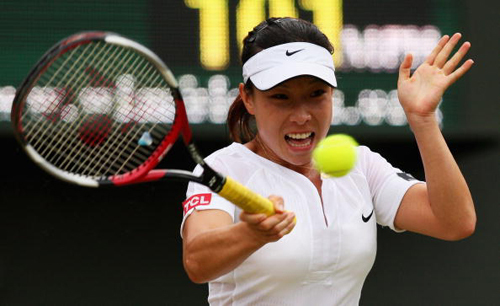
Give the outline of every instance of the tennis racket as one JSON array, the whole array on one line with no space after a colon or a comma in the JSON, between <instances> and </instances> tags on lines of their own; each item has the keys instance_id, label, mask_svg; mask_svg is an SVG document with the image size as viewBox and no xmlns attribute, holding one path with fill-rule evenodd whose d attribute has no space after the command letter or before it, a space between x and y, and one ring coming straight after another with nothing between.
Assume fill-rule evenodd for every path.
<instances>
[{"instance_id":1,"label":"tennis racket","mask_svg":"<svg viewBox=\"0 0 500 306\"><path fill-rule=\"evenodd\" d=\"M45 171L59 179L86 187L119 186L166 179L178 179L192 181L204 185L246 211L252 213L274 214L274 209L271 201L253 192L234 180L215 171L206 163L193 142L184 104L177 82L173 74L160 58L143 45L117 34L108 32L83 32L71 36L54 45L38 62L18 89L12 105L11 119L16 137L28 156ZM181 135L192 159L204 169L200 175L195 175L190 171L174 169L154 169L166 155Z\"/></svg>"}]
</instances>

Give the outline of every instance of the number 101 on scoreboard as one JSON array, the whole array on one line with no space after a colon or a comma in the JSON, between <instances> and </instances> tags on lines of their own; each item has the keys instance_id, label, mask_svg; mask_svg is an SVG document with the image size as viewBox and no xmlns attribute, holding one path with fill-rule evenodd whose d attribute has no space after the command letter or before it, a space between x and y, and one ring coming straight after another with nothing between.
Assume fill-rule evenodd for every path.
<instances>
[{"instance_id":1,"label":"number 101 on scoreboard","mask_svg":"<svg viewBox=\"0 0 500 306\"><path fill-rule=\"evenodd\" d=\"M240 0L237 5L236 12L236 37L239 51L242 47L242 40L252 28L265 19L267 15L274 17L299 17L299 9L312 12L313 18L312 22L318 26L322 32L326 34L336 49L334 60L337 67L342 63L342 54L340 40L340 34L343 22L342 5L342 0L297 0L298 8L295 0ZM230 28L235 28L229 26L229 0L183 0L188 7L199 10L200 44L200 61L203 67L208 70L223 70L228 67L230 60ZM269 11L266 15L266 3Z\"/></svg>"}]
</instances>

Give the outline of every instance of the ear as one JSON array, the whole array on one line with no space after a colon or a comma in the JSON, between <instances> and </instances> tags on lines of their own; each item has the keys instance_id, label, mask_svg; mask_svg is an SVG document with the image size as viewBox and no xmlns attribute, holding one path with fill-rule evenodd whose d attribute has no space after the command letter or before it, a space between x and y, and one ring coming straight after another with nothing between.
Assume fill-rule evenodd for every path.
<instances>
[{"instance_id":1,"label":"ear","mask_svg":"<svg viewBox=\"0 0 500 306\"><path fill-rule=\"evenodd\" d=\"M239 93L244 105L250 115L255 115L254 105L253 96L246 91L243 83L240 83L239 86Z\"/></svg>"}]
</instances>

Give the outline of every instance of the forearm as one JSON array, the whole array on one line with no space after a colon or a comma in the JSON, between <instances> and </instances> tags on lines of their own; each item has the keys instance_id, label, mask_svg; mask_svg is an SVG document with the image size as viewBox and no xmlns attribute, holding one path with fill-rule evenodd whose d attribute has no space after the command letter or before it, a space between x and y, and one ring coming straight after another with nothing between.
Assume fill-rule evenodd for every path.
<instances>
[{"instance_id":1,"label":"forearm","mask_svg":"<svg viewBox=\"0 0 500 306\"><path fill-rule=\"evenodd\" d=\"M424 168L429 201L433 213L442 225L452 231L461 235L466 235L474 230L476 219L474 207L471 195L466 182L452 154L449 149L436 121L434 116L425 120L409 120L410 124L415 136L421 156Z\"/></svg>"},{"instance_id":2,"label":"forearm","mask_svg":"<svg viewBox=\"0 0 500 306\"><path fill-rule=\"evenodd\" d=\"M203 283L216 278L231 271L241 264L250 255L265 244L257 239L253 239L246 223L240 222L232 225L217 228L203 232L194 237L188 242L184 244L184 266L191 280L197 283Z\"/></svg>"}]
</instances>

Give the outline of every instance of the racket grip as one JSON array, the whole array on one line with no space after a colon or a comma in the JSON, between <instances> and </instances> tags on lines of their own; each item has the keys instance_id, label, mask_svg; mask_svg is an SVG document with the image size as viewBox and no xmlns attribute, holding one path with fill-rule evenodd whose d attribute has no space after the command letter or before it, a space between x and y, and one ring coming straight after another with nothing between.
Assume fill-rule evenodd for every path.
<instances>
[{"instance_id":1,"label":"racket grip","mask_svg":"<svg viewBox=\"0 0 500 306\"><path fill-rule=\"evenodd\" d=\"M221 190L218 193L219 195L235 204L245 211L251 213L263 213L269 216L274 214L275 212L273 203L268 199L252 191L238 182L234 180L227 176L225 183Z\"/></svg>"}]
</instances>

